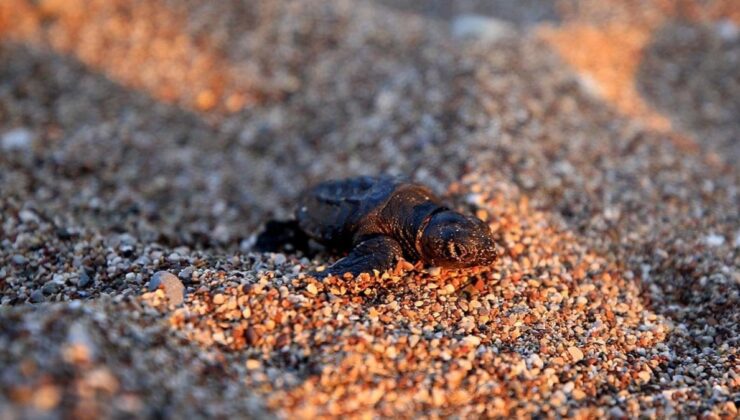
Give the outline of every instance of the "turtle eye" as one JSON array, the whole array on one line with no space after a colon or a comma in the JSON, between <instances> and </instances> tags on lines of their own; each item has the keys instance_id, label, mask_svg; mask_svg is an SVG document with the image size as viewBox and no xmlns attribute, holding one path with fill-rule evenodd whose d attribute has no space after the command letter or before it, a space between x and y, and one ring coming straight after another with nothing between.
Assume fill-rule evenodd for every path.
<instances>
[{"instance_id":1,"label":"turtle eye","mask_svg":"<svg viewBox=\"0 0 740 420\"><path fill-rule=\"evenodd\" d=\"M449 241L448 246L449 253L451 257L456 259L463 258L467 253L467 249L466 251L465 247L460 244L454 242L450 242Z\"/></svg>"}]
</instances>

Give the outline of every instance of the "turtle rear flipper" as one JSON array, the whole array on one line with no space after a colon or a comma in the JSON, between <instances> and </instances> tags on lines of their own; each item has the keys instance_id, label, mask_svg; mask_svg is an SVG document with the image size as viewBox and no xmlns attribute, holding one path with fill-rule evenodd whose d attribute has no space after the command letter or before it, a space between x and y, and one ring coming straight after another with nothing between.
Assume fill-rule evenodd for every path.
<instances>
[{"instance_id":1,"label":"turtle rear flipper","mask_svg":"<svg viewBox=\"0 0 740 420\"><path fill-rule=\"evenodd\" d=\"M342 276L346 273L351 273L354 277L362 273L373 273L373 270L384 271L393 268L398 260L403 256L402 248L399 242L387 236L375 236L360 242L351 251L348 256L341 259L327 269L321 272L310 272L312 276L322 279L330 275Z\"/></svg>"},{"instance_id":2,"label":"turtle rear flipper","mask_svg":"<svg viewBox=\"0 0 740 420\"><path fill-rule=\"evenodd\" d=\"M309 238L303 231L296 220L284 221L271 220L267 222L263 231L258 235L253 249L258 252L302 251L304 254L309 252Z\"/></svg>"}]
</instances>

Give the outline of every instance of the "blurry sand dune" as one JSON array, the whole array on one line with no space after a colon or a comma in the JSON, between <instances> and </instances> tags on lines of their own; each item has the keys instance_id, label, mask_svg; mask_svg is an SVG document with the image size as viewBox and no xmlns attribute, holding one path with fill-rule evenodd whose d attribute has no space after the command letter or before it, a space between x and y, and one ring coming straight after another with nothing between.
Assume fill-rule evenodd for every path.
<instances>
[{"instance_id":1,"label":"blurry sand dune","mask_svg":"<svg viewBox=\"0 0 740 420\"><path fill-rule=\"evenodd\" d=\"M621 112L671 136L678 145L687 151L696 151L697 145L705 143L703 139L681 133L684 123L672 113L672 109L658 109L640 90L641 80L640 67L649 52L651 42L664 26L674 21L698 23L712 25L721 21L740 26L740 10L735 2L723 0L705 2L685 1L657 1L621 1L596 3L563 1L559 3L559 10L563 19L560 25L544 25L537 31L560 55L584 77L584 85L591 85L593 93L612 103ZM709 159L721 162L721 157L715 154ZM680 89L673 89L671 94L680 94ZM680 126L674 126L673 122L678 122ZM644 75L649 78L656 75Z\"/></svg>"},{"instance_id":2,"label":"blurry sand dune","mask_svg":"<svg viewBox=\"0 0 740 420\"><path fill-rule=\"evenodd\" d=\"M7 0L0 3L0 35L12 40L49 46L61 53L71 54L90 67L106 73L109 77L127 86L148 91L153 97L200 111L220 110L224 112L235 112L259 102L280 97L293 88L296 82L290 74L264 75L270 69L260 68L257 60L236 63L229 58L225 43L232 36L225 29L235 19L249 32L260 31L255 25L261 19L266 20L272 11L267 3L262 7L242 7L237 3L230 3L230 13L213 17L212 26L205 28L194 27L189 20L189 15L209 13L207 4L198 5L194 2L78 0L45 0L38 2L23 0ZM239 33L237 42L245 49L249 50L249 39Z\"/></svg>"}]
</instances>

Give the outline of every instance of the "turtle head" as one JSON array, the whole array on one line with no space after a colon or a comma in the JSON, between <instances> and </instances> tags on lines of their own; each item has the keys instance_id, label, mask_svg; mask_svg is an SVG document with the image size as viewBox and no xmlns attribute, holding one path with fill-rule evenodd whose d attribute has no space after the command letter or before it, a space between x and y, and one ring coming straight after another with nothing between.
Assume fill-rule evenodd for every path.
<instances>
[{"instance_id":1,"label":"turtle head","mask_svg":"<svg viewBox=\"0 0 740 420\"><path fill-rule=\"evenodd\" d=\"M450 210L446 210L433 215L421 235L420 250L424 259L432 265L444 267L459 268L491 264L497 257L494 240L489 226L478 218L463 215Z\"/></svg>"}]
</instances>

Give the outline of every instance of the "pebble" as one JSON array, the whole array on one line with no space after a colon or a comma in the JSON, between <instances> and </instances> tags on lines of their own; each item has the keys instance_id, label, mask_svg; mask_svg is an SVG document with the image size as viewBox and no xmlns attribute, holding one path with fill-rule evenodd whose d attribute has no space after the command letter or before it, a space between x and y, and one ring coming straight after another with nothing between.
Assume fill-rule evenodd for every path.
<instances>
[{"instance_id":1,"label":"pebble","mask_svg":"<svg viewBox=\"0 0 740 420\"><path fill-rule=\"evenodd\" d=\"M36 290L31 293L30 300L33 303L40 303L45 301L45 297L43 291L41 290Z\"/></svg>"},{"instance_id":2,"label":"pebble","mask_svg":"<svg viewBox=\"0 0 740 420\"><path fill-rule=\"evenodd\" d=\"M481 339L479 337L470 335L472 336L467 336L462 340L465 344L473 347L477 347L481 343Z\"/></svg>"},{"instance_id":3,"label":"pebble","mask_svg":"<svg viewBox=\"0 0 740 420\"><path fill-rule=\"evenodd\" d=\"M274 254L273 261L275 265L282 265L286 263L287 259L287 258L284 254L280 253L276 254Z\"/></svg>"},{"instance_id":4,"label":"pebble","mask_svg":"<svg viewBox=\"0 0 740 420\"><path fill-rule=\"evenodd\" d=\"M310 294L314 295L318 294L318 290L316 286L312 283L309 283L306 288L307 288L307 290Z\"/></svg>"},{"instance_id":5,"label":"pebble","mask_svg":"<svg viewBox=\"0 0 740 420\"><path fill-rule=\"evenodd\" d=\"M78 277L77 284L79 288L85 288L92 284L92 280L90 276L84 271L81 271L78 275Z\"/></svg>"},{"instance_id":6,"label":"pebble","mask_svg":"<svg viewBox=\"0 0 740 420\"><path fill-rule=\"evenodd\" d=\"M645 371L641 371L638 373L638 377L644 382L648 382L651 378L651 376L650 372Z\"/></svg>"},{"instance_id":7,"label":"pebble","mask_svg":"<svg viewBox=\"0 0 740 420\"><path fill-rule=\"evenodd\" d=\"M579 401L587 397L587 394L581 390L576 388L572 392L573 398L574 398L578 401Z\"/></svg>"},{"instance_id":8,"label":"pebble","mask_svg":"<svg viewBox=\"0 0 740 420\"><path fill-rule=\"evenodd\" d=\"M184 300L184 295L185 289L183 283L179 280L177 276L165 271L159 271L152 276L149 283L149 290L152 291L156 290L161 287L164 291L170 305L180 305Z\"/></svg>"},{"instance_id":9,"label":"pebble","mask_svg":"<svg viewBox=\"0 0 740 420\"><path fill-rule=\"evenodd\" d=\"M451 25L451 31L454 36L460 38L475 38L487 41L496 41L502 38L515 34L514 26L505 21L487 16L477 15L460 15L453 19Z\"/></svg>"},{"instance_id":10,"label":"pebble","mask_svg":"<svg viewBox=\"0 0 740 420\"><path fill-rule=\"evenodd\" d=\"M420 337L417 335L413 335L409 337L409 345L411 348L415 347L418 342L420 341Z\"/></svg>"},{"instance_id":11,"label":"pebble","mask_svg":"<svg viewBox=\"0 0 740 420\"><path fill-rule=\"evenodd\" d=\"M192 267L187 267L179 271L178 276L183 282L188 283L192 281L193 271L194 273L194 268Z\"/></svg>"},{"instance_id":12,"label":"pebble","mask_svg":"<svg viewBox=\"0 0 740 420\"><path fill-rule=\"evenodd\" d=\"M64 285L55 280L51 280L51 281L45 283L42 287L42 292L46 295L50 295L54 294L58 292L62 289Z\"/></svg>"},{"instance_id":13,"label":"pebble","mask_svg":"<svg viewBox=\"0 0 740 420\"><path fill-rule=\"evenodd\" d=\"M705 243L709 246L715 247L723 245L725 241L725 237L720 235L712 234L705 236Z\"/></svg>"},{"instance_id":14,"label":"pebble","mask_svg":"<svg viewBox=\"0 0 740 420\"><path fill-rule=\"evenodd\" d=\"M609 416L613 419L619 419L626 418L627 416L625 412L619 407L612 407L609 411Z\"/></svg>"},{"instance_id":15,"label":"pebble","mask_svg":"<svg viewBox=\"0 0 740 420\"><path fill-rule=\"evenodd\" d=\"M572 360L577 363L577 362L581 361L584 357L584 355L582 351L577 347L572 346L568 348L568 351L571 356Z\"/></svg>"},{"instance_id":16,"label":"pebble","mask_svg":"<svg viewBox=\"0 0 740 420\"><path fill-rule=\"evenodd\" d=\"M12 151L19 151L28 150L31 148L33 137L33 133L31 130L24 128L15 128L0 135L0 147L2 150L7 152Z\"/></svg>"},{"instance_id":17,"label":"pebble","mask_svg":"<svg viewBox=\"0 0 740 420\"><path fill-rule=\"evenodd\" d=\"M726 41L733 41L737 39L740 34L740 27L738 27L738 24L729 19L722 19L715 24L715 28L720 38Z\"/></svg>"},{"instance_id":18,"label":"pebble","mask_svg":"<svg viewBox=\"0 0 740 420\"><path fill-rule=\"evenodd\" d=\"M32 403L35 408L41 411L48 411L56 407L60 403L62 396L59 387L51 384L45 384L36 389L33 395Z\"/></svg>"}]
</instances>

